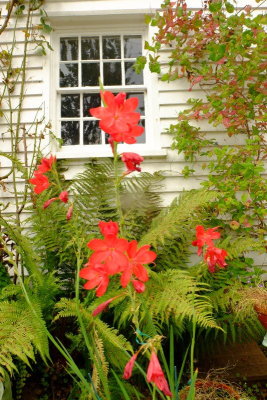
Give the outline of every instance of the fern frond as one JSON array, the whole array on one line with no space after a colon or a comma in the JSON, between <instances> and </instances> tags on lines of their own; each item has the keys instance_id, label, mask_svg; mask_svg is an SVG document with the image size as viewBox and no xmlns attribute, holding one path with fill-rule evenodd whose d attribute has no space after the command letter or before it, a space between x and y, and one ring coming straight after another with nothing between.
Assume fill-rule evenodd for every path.
<instances>
[{"instance_id":1,"label":"fern frond","mask_svg":"<svg viewBox=\"0 0 267 400\"><path fill-rule=\"evenodd\" d=\"M149 244L156 248L165 244L167 239L174 239L178 237L182 237L183 233L180 232L183 226L188 219L193 219L198 216L199 212L218 196L216 192L200 190L196 191L195 190L182 194L180 198L175 200L167 210L164 210L153 220L150 231L142 237L141 244ZM184 234L186 235L186 230Z\"/></svg>"},{"instance_id":2,"label":"fern frond","mask_svg":"<svg viewBox=\"0 0 267 400\"><path fill-rule=\"evenodd\" d=\"M209 290L208 285L196 282L196 280L185 271L177 270L168 270L168 271L152 275L152 279L148 282L145 296L146 308L150 310L151 315L168 324L171 318L175 324L180 326L183 321L195 319L196 322L200 327L219 328L212 315L212 305L208 297L203 294Z\"/></svg>"},{"instance_id":3,"label":"fern frond","mask_svg":"<svg viewBox=\"0 0 267 400\"><path fill-rule=\"evenodd\" d=\"M4 301L0 302L0 372L3 376L5 369L11 374L16 367L14 363L14 357L17 357L30 366L30 360L35 361L36 349L44 360L45 360L49 357L48 342L44 326L41 322L41 310L38 302L33 300L34 307L36 314L29 307L27 302L23 300L16 301Z\"/></svg>"},{"instance_id":4,"label":"fern frond","mask_svg":"<svg viewBox=\"0 0 267 400\"><path fill-rule=\"evenodd\" d=\"M119 334L118 330L110 326L104 322L97 318L95 320L95 327L97 330L100 337L103 340L105 349L106 355L111 364L120 368L123 368L128 360L127 359L127 355L126 351L133 352L131 344L127 340L122 334Z\"/></svg>"}]
</instances>

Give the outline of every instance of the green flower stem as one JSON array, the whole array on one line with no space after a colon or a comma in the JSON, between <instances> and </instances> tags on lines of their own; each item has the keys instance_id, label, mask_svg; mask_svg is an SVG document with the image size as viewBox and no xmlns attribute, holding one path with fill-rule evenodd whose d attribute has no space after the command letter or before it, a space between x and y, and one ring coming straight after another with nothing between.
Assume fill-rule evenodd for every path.
<instances>
[{"instance_id":1,"label":"green flower stem","mask_svg":"<svg viewBox=\"0 0 267 400\"><path fill-rule=\"evenodd\" d=\"M114 167L114 182L115 190L116 202L116 206L119 217L120 233L121 231L122 236L124 236L123 231L125 230L123 229L124 223L124 218L122 210L120 195L120 190L121 178L119 175L119 155L117 151L117 149L118 143L114 141L114 163L113 161Z\"/></svg>"},{"instance_id":2,"label":"green flower stem","mask_svg":"<svg viewBox=\"0 0 267 400\"><path fill-rule=\"evenodd\" d=\"M84 338L85 343L88 350L89 354L91 353L91 348L87 333L80 310L79 288L80 279L79 275L80 273L81 261L82 263L81 256L81 251L83 242L79 241L77 252L77 266L76 271L75 292L75 299L77 307L77 313L78 321L80 325L81 331Z\"/></svg>"}]
</instances>

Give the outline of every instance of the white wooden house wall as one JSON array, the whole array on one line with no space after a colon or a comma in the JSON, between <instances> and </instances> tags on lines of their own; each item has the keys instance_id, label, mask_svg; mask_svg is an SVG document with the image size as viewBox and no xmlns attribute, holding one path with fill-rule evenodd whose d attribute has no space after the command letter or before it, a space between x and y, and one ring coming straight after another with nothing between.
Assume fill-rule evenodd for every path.
<instances>
[{"instance_id":1,"label":"white wooden house wall","mask_svg":"<svg viewBox=\"0 0 267 400\"><path fill-rule=\"evenodd\" d=\"M154 75L154 84L157 89L158 109L158 114L153 117L158 120L159 138L161 151L155 155L145 157L142 170L152 172L160 170L165 171L165 186L162 192L162 198L165 205L169 204L173 198L184 190L198 188L206 173L201 166L204 160L196 164L194 176L186 179L182 176L181 172L187 163L183 160L183 155L177 155L177 151L170 150L171 138L169 134L163 131L171 124L176 124L178 112L185 108L187 99L194 96L198 97L202 94L200 89L196 85L191 92L188 91L189 85L186 80L180 80L172 83L162 82ZM55 32L59 29L75 24L89 25L94 21L114 23L128 22L132 20L139 21L140 25L144 24L144 15L154 13L160 6L160 0L46 0L45 7ZM40 117L45 113L46 122L50 120L54 104L51 104L51 98L49 90L49 84L51 69L50 63L51 53L41 57L31 52L27 67L26 97L23 105L22 124L28 127L32 122L38 112ZM230 138L225 135L222 127L214 128L206 122L201 121L196 124L211 136L215 134L217 142L221 144L236 143L240 138ZM86 158L78 157L73 159L68 157L69 170L65 177L70 178L82 170ZM19 40L16 51L15 62L20 65L22 57L24 35L22 31L24 27L23 19L20 19L16 29ZM0 37L1 47L11 43L14 30L14 20L11 19L8 29ZM10 141L7 135L0 136L0 151L10 152ZM0 157L0 177L8 170L9 163L6 158ZM238 6L243 7L248 3L252 5L254 4L262 9L267 10L266 4L260 5L251 0L238 0ZM6 202L12 198L12 192L4 191L0 184L0 200ZM187 3L190 8L195 9L201 7L201 0L188 0ZM161 63L168 63L169 48L162 49ZM0 133L5 132L7 128L6 121L2 118L0 122ZM18 103L18 92L15 91L13 96L14 100L14 116L16 119L16 112L15 108ZM7 1L0 1L0 5L3 9L4 14ZM262 259L258 262L267 264L267 260ZM45 153L49 154L49 147L45 147ZM132 151L130 145L128 151ZM13 211L9 208L9 212Z\"/></svg>"}]
</instances>

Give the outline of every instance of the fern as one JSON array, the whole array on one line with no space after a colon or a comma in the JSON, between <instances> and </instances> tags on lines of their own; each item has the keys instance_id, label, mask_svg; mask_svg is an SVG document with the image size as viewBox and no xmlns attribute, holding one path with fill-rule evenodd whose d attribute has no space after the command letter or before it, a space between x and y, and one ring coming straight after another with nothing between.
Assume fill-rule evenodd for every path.
<instances>
[{"instance_id":1,"label":"fern","mask_svg":"<svg viewBox=\"0 0 267 400\"><path fill-rule=\"evenodd\" d=\"M96 331L96 335L103 341L104 345L105 353L107 360L115 366L120 367L124 366L127 361L127 356L126 351L132 351L132 348L130 344L115 328L111 327L107 324L97 318L92 318L92 312L87 308L80 304L80 312L85 322L86 327L88 332L91 332L92 329ZM55 305L58 312L54 320L58 320L60 318L73 317L77 317L77 304L75 300L71 299L62 299Z\"/></svg>"},{"instance_id":2,"label":"fern","mask_svg":"<svg viewBox=\"0 0 267 400\"><path fill-rule=\"evenodd\" d=\"M45 362L49 356L47 335L43 324L40 323L41 318L41 310L40 306L36 300L32 299L37 315L30 309L27 302L22 299L15 301L0 301L0 374L4 375L5 368L12 375L12 371L16 369L14 358L18 358L28 365L30 365L30 361L35 361L35 354L37 350Z\"/></svg>"},{"instance_id":3,"label":"fern","mask_svg":"<svg viewBox=\"0 0 267 400\"><path fill-rule=\"evenodd\" d=\"M199 214L204 208L208 206L211 201L215 199L218 195L216 192L208 191L194 191L196 190L182 194L179 199L175 199L174 201L168 209L162 211L153 221L150 229L148 233L142 237L141 244L149 244L156 248L165 244L166 240L169 239L173 240L175 238L180 237L182 238L186 236L187 232L186 225L184 228L186 221L199 218Z\"/></svg>"}]
</instances>

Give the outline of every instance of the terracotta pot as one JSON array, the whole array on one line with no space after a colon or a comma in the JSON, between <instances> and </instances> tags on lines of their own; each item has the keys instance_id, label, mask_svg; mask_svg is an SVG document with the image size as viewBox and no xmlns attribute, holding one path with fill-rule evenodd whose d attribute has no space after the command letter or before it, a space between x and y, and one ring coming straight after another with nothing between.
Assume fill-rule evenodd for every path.
<instances>
[{"instance_id":1,"label":"terracotta pot","mask_svg":"<svg viewBox=\"0 0 267 400\"><path fill-rule=\"evenodd\" d=\"M198 389L200 389L202 393L206 390L213 389L218 390L222 393L223 392L226 394L230 395L232 399L238 400L242 399L241 398L239 394L233 387L226 384L225 383L216 381L208 380L197 379L195 386L196 390L196 394L198 393ZM179 394L180 394L180 399L182 400L186 400L190 387L188 386L183 389Z\"/></svg>"},{"instance_id":2,"label":"terracotta pot","mask_svg":"<svg viewBox=\"0 0 267 400\"><path fill-rule=\"evenodd\" d=\"M261 307L255 305L254 308L257 313L259 321L260 321L263 327L267 330L267 314L266 307L262 308L259 308Z\"/></svg>"}]
</instances>

